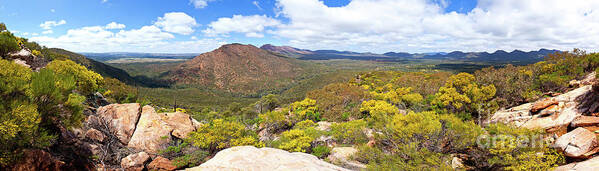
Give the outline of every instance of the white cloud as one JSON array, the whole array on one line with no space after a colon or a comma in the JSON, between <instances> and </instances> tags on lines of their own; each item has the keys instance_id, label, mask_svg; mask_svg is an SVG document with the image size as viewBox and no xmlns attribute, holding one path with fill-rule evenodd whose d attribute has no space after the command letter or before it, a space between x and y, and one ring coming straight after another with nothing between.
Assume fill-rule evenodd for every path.
<instances>
[{"instance_id":1,"label":"white cloud","mask_svg":"<svg viewBox=\"0 0 599 171\"><path fill-rule=\"evenodd\" d=\"M61 20L59 21L45 21L45 22L40 24L39 26L44 29L49 30L47 29L52 29L52 27L56 27L57 26L66 24L66 21L65 20Z\"/></svg>"},{"instance_id":2,"label":"white cloud","mask_svg":"<svg viewBox=\"0 0 599 171\"><path fill-rule=\"evenodd\" d=\"M157 52L180 53L193 53L211 51L226 42L218 38L210 39L193 39L190 41L178 41L174 40L175 36L173 34L166 32L154 25L150 25L136 29L113 31L109 30L106 26L91 26L73 29L69 29L66 34L56 37L32 35L30 39L48 47L57 47L78 52L115 52L119 51L136 52Z\"/></svg>"},{"instance_id":3,"label":"white cloud","mask_svg":"<svg viewBox=\"0 0 599 171\"><path fill-rule=\"evenodd\" d=\"M477 7L467 14L455 13L446 13L443 8L448 3L443 0L437 2L421 0L353 0L345 6L339 7L329 7L318 0L277 0L278 15L289 19L288 23L278 26L272 33L278 36L289 40L289 44L304 48L323 49L328 48L346 50L383 52L388 51L402 51L419 52L460 50L469 51L493 51L497 49L511 50L515 49L530 50L541 48L555 48L565 50L577 47L585 49L593 49L599 46L599 10L599 1L574 0L570 1L554 0L532 0L528 1L514 0L479 0Z\"/></svg>"},{"instance_id":4,"label":"white cloud","mask_svg":"<svg viewBox=\"0 0 599 171\"><path fill-rule=\"evenodd\" d=\"M54 13L55 11L55 9L50 9L50 12Z\"/></svg>"},{"instance_id":5,"label":"white cloud","mask_svg":"<svg viewBox=\"0 0 599 171\"><path fill-rule=\"evenodd\" d=\"M280 25L280 21L263 15L255 15L249 16L235 15L231 18L225 18L227 17L220 18L216 21L210 23L207 29L203 30L202 32L209 36L228 35L226 34L234 32L241 33L245 33L245 36L250 37L255 37L259 38L265 36L261 33L264 32L267 27L272 27Z\"/></svg>"},{"instance_id":6,"label":"white cloud","mask_svg":"<svg viewBox=\"0 0 599 171\"><path fill-rule=\"evenodd\" d=\"M217 0L190 0L190 4L191 4L196 8L203 8L207 6L208 4L208 2L215 1Z\"/></svg>"},{"instance_id":7,"label":"white cloud","mask_svg":"<svg viewBox=\"0 0 599 171\"><path fill-rule=\"evenodd\" d=\"M194 32L194 27L198 26L195 19L192 17L182 12L173 12L169 13L165 13L163 17L158 17L158 21L157 21L153 24L159 27L168 32L186 35L188 35Z\"/></svg>"},{"instance_id":8,"label":"white cloud","mask_svg":"<svg viewBox=\"0 0 599 171\"><path fill-rule=\"evenodd\" d=\"M122 29L126 27L124 24L116 23L117 22L112 22L108 24L105 27L105 29Z\"/></svg>"},{"instance_id":9,"label":"white cloud","mask_svg":"<svg viewBox=\"0 0 599 171\"><path fill-rule=\"evenodd\" d=\"M52 34L53 32L53 30L46 30L41 33L43 34Z\"/></svg>"},{"instance_id":10,"label":"white cloud","mask_svg":"<svg viewBox=\"0 0 599 171\"><path fill-rule=\"evenodd\" d=\"M103 0L100 2L104 3L108 2L108 0Z\"/></svg>"}]
</instances>

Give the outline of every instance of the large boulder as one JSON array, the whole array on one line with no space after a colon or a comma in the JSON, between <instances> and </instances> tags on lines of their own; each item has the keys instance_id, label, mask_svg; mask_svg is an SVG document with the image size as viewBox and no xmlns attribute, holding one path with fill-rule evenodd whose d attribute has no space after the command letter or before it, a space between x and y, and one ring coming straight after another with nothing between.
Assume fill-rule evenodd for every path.
<instances>
[{"instance_id":1,"label":"large boulder","mask_svg":"<svg viewBox=\"0 0 599 171\"><path fill-rule=\"evenodd\" d=\"M86 137L91 140L93 140L99 142L104 142L106 135L105 135L101 132L93 128L92 128L88 130L87 130L85 134L85 138Z\"/></svg>"},{"instance_id":2,"label":"large boulder","mask_svg":"<svg viewBox=\"0 0 599 171\"><path fill-rule=\"evenodd\" d=\"M190 115L180 112L175 112L173 113L165 113L166 117L164 120L173 130L172 135L178 138L179 138L183 139L187 137L189 133L196 130L194 124Z\"/></svg>"},{"instance_id":3,"label":"large boulder","mask_svg":"<svg viewBox=\"0 0 599 171\"><path fill-rule=\"evenodd\" d=\"M571 122L570 126L573 127L582 127L593 126L597 126L599 123L599 117L591 116L579 116L579 117L575 119L575 120Z\"/></svg>"},{"instance_id":4,"label":"large boulder","mask_svg":"<svg viewBox=\"0 0 599 171\"><path fill-rule=\"evenodd\" d=\"M173 129L164 121L162 117L167 117L162 114L157 114L153 107L149 106L144 106L139 121L131 139L128 144L128 147L139 149L148 152L153 153L157 153L161 149L167 145L171 140L171 133Z\"/></svg>"},{"instance_id":5,"label":"large boulder","mask_svg":"<svg viewBox=\"0 0 599 171\"><path fill-rule=\"evenodd\" d=\"M594 133L584 128L578 128L574 130L563 135L556 140L553 146L564 152L565 156L576 158L586 158L593 154L596 147L597 147L598 143L597 139Z\"/></svg>"},{"instance_id":6,"label":"large boulder","mask_svg":"<svg viewBox=\"0 0 599 171\"><path fill-rule=\"evenodd\" d=\"M582 171L586 171L597 170L598 167L599 169L599 157L594 157L594 158L584 161L576 163L571 163L567 165L560 166L554 169L554 171L569 171L573 170Z\"/></svg>"},{"instance_id":7,"label":"large boulder","mask_svg":"<svg viewBox=\"0 0 599 171\"><path fill-rule=\"evenodd\" d=\"M316 171L335 171L348 170L343 168L326 162L319 159L315 156L309 154L297 152L291 153L283 150L271 148L258 148L251 146L239 146L226 149L219 152L211 159L197 167L186 169L191 171L198 170L248 170L252 171L263 170L293 170Z\"/></svg>"},{"instance_id":8,"label":"large boulder","mask_svg":"<svg viewBox=\"0 0 599 171\"><path fill-rule=\"evenodd\" d=\"M558 101L556 99L552 98L545 98L538 101L534 102L531 108L531 112L535 113L548 107L552 105L554 105L558 104Z\"/></svg>"},{"instance_id":9,"label":"large boulder","mask_svg":"<svg viewBox=\"0 0 599 171\"><path fill-rule=\"evenodd\" d=\"M331 150L329 157L328 155L329 162L330 161L333 163L352 170L361 170L366 168L366 166L365 165L350 158L353 155L359 151L356 148L352 147L336 147Z\"/></svg>"},{"instance_id":10,"label":"large boulder","mask_svg":"<svg viewBox=\"0 0 599 171\"><path fill-rule=\"evenodd\" d=\"M487 124L492 123L513 123L517 126L521 125L532 118L532 115L530 111L533 105L532 103L527 103L522 105L511 108L512 109L501 110L497 112L486 122Z\"/></svg>"},{"instance_id":11,"label":"large boulder","mask_svg":"<svg viewBox=\"0 0 599 171\"><path fill-rule=\"evenodd\" d=\"M148 170L155 171L171 171L177 169L177 168L169 159L159 156L158 156L149 164L148 165Z\"/></svg>"},{"instance_id":12,"label":"large boulder","mask_svg":"<svg viewBox=\"0 0 599 171\"><path fill-rule=\"evenodd\" d=\"M136 124L138 121L140 114L140 105L137 103L131 103L127 104L112 104L98 108L97 113L101 120L100 122L107 122L110 129L116 132L116 136L119 138L120 142L126 145L128 143L136 128Z\"/></svg>"},{"instance_id":13,"label":"large boulder","mask_svg":"<svg viewBox=\"0 0 599 171\"><path fill-rule=\"evenodd\" d=\"M150 157L147 153L143 152L139 152L139 153L132 154L126 157L121 160L121 168L126 170L129 171L142 171L145 167L146 161L147 163L150 159Z\"/></svg>"}]
</instances>

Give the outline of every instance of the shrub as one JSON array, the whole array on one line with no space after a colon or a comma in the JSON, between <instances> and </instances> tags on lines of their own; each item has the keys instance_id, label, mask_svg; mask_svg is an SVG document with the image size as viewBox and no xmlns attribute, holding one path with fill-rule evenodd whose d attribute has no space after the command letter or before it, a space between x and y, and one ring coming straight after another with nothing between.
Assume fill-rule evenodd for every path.
<instances>
[{"instance_id":1,"label":"shrub","mask_svg":"<svg viewBox=\"0 0 599 171\"><path fill-rule=\"evenodd\" d=\"M18 43L17 39L12 33L5 31L1 31L0 34L0 56L5 57L5 55L6 55L11 52L17 51L20 49Z\"/></svg>"},{"instance_id":2,"label":"shrub","mask_svg":"<svg viewBox=\"0 0 599 171\"><path fill-rule=\"evenodd\" d=\"M361 106L360 111L369 114L370 117L368 119L371 125L378 128L383 127L388 121L392 115L397 114L399 113L399 109L396 107L390 104L385 101L377 100L370 100L368 101L364 101Z\"/></svg>"},{"instance_id":3,"label":"shrub","mask_svg":"<svg viewBox=\"0 0 599 171\"><path fill-rule=\"evenodd\" d=\"M137 101L138 93L136 89L116 79L112 78L105 78L104 81L104 85L103 83L102 87L107 90L102 94L110 101L118 103L132 103Z\"/></svg>"},{"instance_id":4,"label":"shrub","mask_svg":"<svg viewBox=\"0 0 599 171\"><path fill-rule=\"evenodd\" d=\"M103 77L96 73L92 71L90 71L86 68L72 61L68 60L54 60L45 67L52 70L55 74L66 77L72 77L76 82L77 87L76 89L81 92L81 94L85 95L89 95L98 90L99 86L103 83Z\"/></svg>"},{"instance_id":5,"label":"shrub","mask_svg":"<svg viewBox=\"0 0 599 171\"><path fill-rule=\"evenodd\" d=\"M306 96L311 99L315 100L318 107L318 112L322 114L321 118L331 121L341 121L346 120L350 118L361 118L365 117L359 112L359 105L365 98L366 100L369 96L368 92L358 86L346 83L337 83L333 84L330 84L321 89L316 90L308 92ZM347 116L343 118L343 114L347 114Z\"/></svg>"},{"instance_id":6,"label":"shrub","mask_svg":"<svg viewBox=\"0 0 599 171\"><path fill-rule=\"evenodd\" d=\"M367 125L367 122L363 120L354 120L352 121L340 123L333 123L331 126L331 133L334 138L340 142L346 144L353 144L364 143L368 141L368 139L364 131Z\"/></svg>"},{"instance_id":7,"label":"shrub","mask_svg":"<svg viewBox=\"0 0 599 171\"><path fill-rule=\"evenodd\" d=\"M186 154L182 156L177 157L172 160L174 165L178 168L185 167L193 167L197 166L206 161L206 160L210 153L206 151L200 150L196 150L189 154Z\"/></svg>"},{"instance_id":8,"label":"shrub","mask_svg":"<svg viewBox=\"0 0 599 171\"><path fill-rule=\"evenodd\" d=\"M320 146L317 146L313 148L312 147L312 152L311 154L320 158L323 158L329 155L331 150L332 149L328 147L323 145L318 145Z\"/></svg>"},{"instance_id":9,"label":"shrub","mask_svg":"<svg viewBox=\"0 0 599 171\"><path fill-rule=\"evenodd\" d=\"M496 103L491 99L495 96L496 90L495 85L480 86L475 82L475 78L473 75L466 73L459 73L459 74L451 76L447 81L445 85L439 89L439 92L435 95L435 99L431 103L442 112L461 113L468 113L478 117L480 123L484 116L494 113L498 108Z\"/></svg>"},{"instance_id":10,"label":"shrub","mask_svg":"<svg viewBox=\"0 0 599 171\"><path fill-rule=\"evenodd\" d=\"M316 101L308 98L307 98L302 101L295 102L291 104L292 110L294 117L293 117L295 121L299 121L309 119L315 121L320 121L320 114L318 111L318 106L316 105Z\"/></svg>"},{"instance_id":11,"label":"shrub","mask_svg":"<svg viewBox=\"0 0 599 171\"><path fill-rule=\"evenodd\" d=\"M195 131L190 134L186 141L195 146L200 148L207 149L211 152L214 152L226 148L234 146L250 145L259 146L257 147L263 146L263 143L257 141L256 135L249 131L245 129L243 125L239 123L230 121L225 121L222 119L216 119L211 122L203 125Z\"/></svg>"},{"instance_id":12,"label":"shrub","mask_svg":"<svg viewBox=\"0 0 599 171\"><path fill-rule=\"evenodd\" d=\"M311 145L311 142L315 139L311 137L303 130L295 129L293 129L283 132L280 139L280 144L278 148L292 152L306 152L310 149Z\"/></svg>"}]
</instances>

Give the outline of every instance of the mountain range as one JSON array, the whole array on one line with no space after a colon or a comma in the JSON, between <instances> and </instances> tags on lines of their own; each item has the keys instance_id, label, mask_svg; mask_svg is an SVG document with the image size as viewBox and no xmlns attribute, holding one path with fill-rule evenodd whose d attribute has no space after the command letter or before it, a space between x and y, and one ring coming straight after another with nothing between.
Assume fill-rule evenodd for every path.
<instances>
[{"instance_id":1,"label":"mountain range","mask_svg":"<svg viewBox=\"0 0 599 171\"><path fill-rule=\"evenodd\" d=\"M261 46L261 49L268 50L277 53L303 60L321 60L340 59L363 60L390 61L415 60L421 59L436 60L457 60L481 62L517 63L521 63L524 64L537 62L543 60L544 56L560 51L556 50L541 49L537 51L532 51L526 52L519 50L515 50L511 52L507 52L502 50L498 50L492 53L484 52L469 52L455 51L448 53L441 52L427 53L388 52L383 54L369 53L363 53L347 51L327 50L308 50L296 48L288 46L276 46L269 44Z\"/></svg>"}]
</instances>

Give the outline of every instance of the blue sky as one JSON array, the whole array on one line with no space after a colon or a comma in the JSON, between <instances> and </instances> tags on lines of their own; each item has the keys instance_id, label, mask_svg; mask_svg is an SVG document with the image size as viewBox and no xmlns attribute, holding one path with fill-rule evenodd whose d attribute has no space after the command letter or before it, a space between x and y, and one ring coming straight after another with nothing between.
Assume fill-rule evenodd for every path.
<instances>
[{"instance_id":1,"label":"blue sky","mask_svg":"<svg viewBox=\"0 0 599 171\"><path fill-rule=\"evenodd\" d=\"M259 46L266 43L312 49L332 49L382 53L390 51L419 52L453 51L487 51L520 49L525 50L535 50L541 48L552 48L566 50L573 48L591 49L597 46L599 32L595 26L599 25L598 3L587 1L533 0L529 1L511 0L494 1L490 0L326 0L168 0L0 0L0 22L6 23L10 30L20 36L29 38L49 47L58 47L79 52L205 52L227 43L241 43Z\"/></svg>"}]
</instances>

